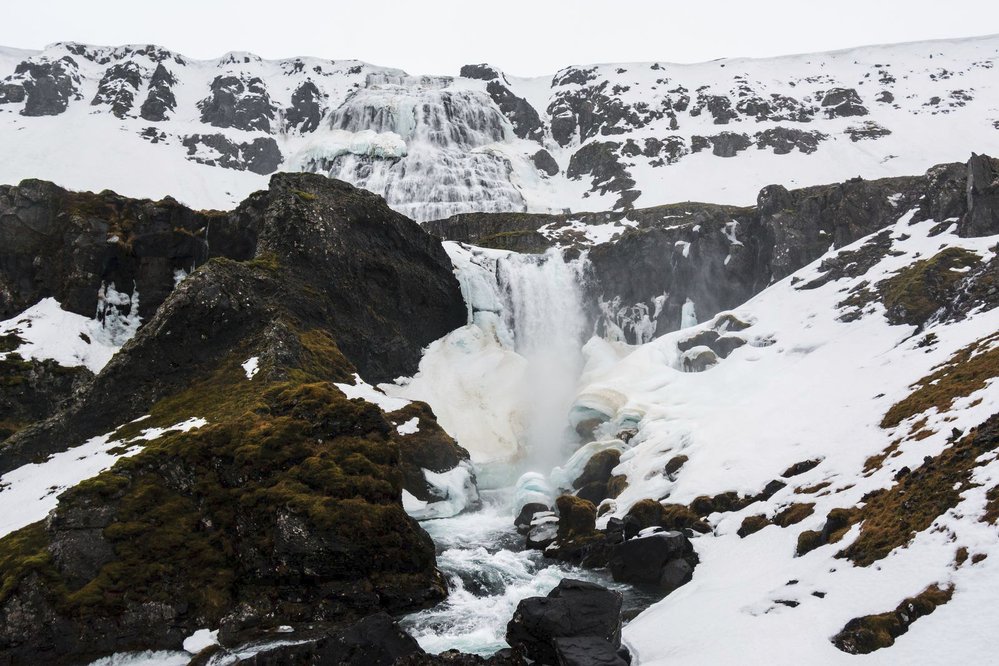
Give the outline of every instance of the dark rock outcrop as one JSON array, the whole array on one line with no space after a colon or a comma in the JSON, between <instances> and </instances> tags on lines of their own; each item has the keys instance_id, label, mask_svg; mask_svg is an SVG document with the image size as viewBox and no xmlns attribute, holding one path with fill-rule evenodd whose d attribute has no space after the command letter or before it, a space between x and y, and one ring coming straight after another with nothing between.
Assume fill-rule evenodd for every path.
<instances>
[{"instance_id":1,"label":"dark rock outcrop","mask_svg":"<svg viewBox=\"0 0 999 666\"><path fill-rule=\"evenodd\" d=\"M863 102L855 89L851 88L833 88L825 92L821 102L824 112L828 118L836 118L868 115L869 111L863 106Z\"/></svg>"},{"instance_id":2,"label":"dark rock outcrop","mask_svg":"<svg viewBox=\"0 0 999 666\"><path fill-rule=\"evenodd\" d=\"M25 116L50 116L62 114L68 106L70 99L80 99L80 80L77 63L68 55L58 60L52 61L45 59L38 61L27 60L17 65L13 76L6 79L0 90L0 104L25 102L21 114Z\"/></svg>"},{"instance_id":3,"label":"dark rock outcrop","mask_svg":"<svg viewBox=\"0 0 999 666\"><path fill-rule=\"evenodd\" d=\"M694 203L676 204L636 210L572 215L573 225L608 224L628 217L638 228L624 229L616 240L589 249L591 271L586 282L588 315L600 334L618 329L628 342L643 342L642 335L659 335L679 328L683 306L688 299L694 304L698 321L704 321L719 312L736 307L775 280L783 278L826 253L832 247L841 247L895 223L904 212L915 207L914 221L959 218L959 234L988 235L999 229L999 212L992 203L996 170L990 157L975 157L969 165L947 164L934 167L923 176L890 178L871 181L855 179L843 183L792 190L774 184L761 190L755 207L739 207ZM579 241L568 223L569 215L517 214L468 214L428 224L427 229L439 237L491 247L540 253L556 242L570 247ZM631 187L630 178L617 153L641 155L638 144L619 145L590 142L571 173L583 173L582 166L602 175L609 188ZM836 263L855 264L861 257L856 254L824 264L827 275L811 287L837 277ZM888 249L879 245L863 252L875 261ZM536 230L546 227L544 237Z\"/></svg>"},{"instance_id":4,"label":"dark rock outcrop","mask_svg":"<svg viewBox=\"0 0 999 666\"><path fill-rule=\"evenodd\" d=\"M248 142L237 143L223 134L195 134L183 138L182 145L188 149L188 159L203 164L242 171L246 170L262 175L273 173L283 161L283 157L275 139L271 137L259 137ZM203 147L209 149L206 156L200 153Z\"/></svg>"},{"instance_id":5,"label":"dark rock outcrop","mask_svg":"<svg viewBox=\"0 0 999 666\"><path fill-rule=\"evenodd\" d=\"M734 157L740 152L748 149L753 143L749 136L743 133L729 132L723 132L717 135L706 137L692 136L692 152L698 152L709 145L712 147L712 153L719 157Z\"/></svg>"},{"instance_id":6,"label":"dark rock outcrop","mask_svg":"<svg viewBox=\"0 0 999 666\"><path fill-rule=\"evenodd\" d=\"M287 666L292 665L329 666L393 666L410 658L425 654L416 641L399 627L397 623L386 613L377 613L342 629L333 629L320 637L264 649L248 657L240 658L237 651L217 650L211 655L217 657L226 656L225 663L243 666ZM297 636L290 636L294 641ZM196 659L194 665L201 661Z\"/></svg>"},{"instance_id":7,"label":"dark rock outcrop","mask_svg":"<svg viewBox=\"0 0 999 666\"><path fill-rule=\"evenodd\" d=\"M54 297L66 310L92 318L97 310L101 285L114 284L125 293L136 291L141 295L139 313L147 321L173 289L179 270L185 273L205 263L212 255L244 260L253 256L257 233L240 219L193 211L168 198L157 202L128 199L107 191L99 194L70 192L44 181L28 180L17 186L0 186L0 318L9 318L45 297Z\"/></svg>"},{"instance_id":8,"label":"dark rock outcrop","mask_svg":"<svg viewBox=\"0 0 999 666\"><path fill-rule=\"evenodd\" d=\"M542 132L542 122L537 112L527 100L517 96L505 85L499 80L492 80L487 85L487 92L503 114L508 118L513 126L515 135L523 139L541 140Z\"/></svg>"},{"instance_id":9,"label":"dark rock outcrop","mask_svg":"<svg viewBox=\"0 0 999 666\"><path fill-rule=\"evenodd\" d=\"M338 345L368 381L379 382L415 372L423 346L465 323L466 311L450 262L439 243L402 215L390 210L381 198L337 181L313 174L281 174L272 178L270 190L255 194L233 212L202 217L174 203L137 202L110 195L69 195L53 185L31 181L29 187L6 191L26 229L48 228L50 241L41 241L41 253L70 274L29 290L15 288L4 306L15 310L45 296L78 296L81 314L91 315L96 308L95 292L103 280L118 278L118 274L104 274L109 211L132 212L156 223L146 228L151 234L176 219L180 231L167 225L168 232L188 241L200 264L208 257L206 242L181 228L185 219L194 230L211 221L210 246L221 256L243 261L253 257L302 277L302 307L328 326ZM224 347L202 344L203 336L218 336L220 346L234 323L254 314L231 295L215 290L204 302L216 309L192 314L201 329L178 326L171 339L177 344L153 353L160 340L151 337L142 375L158 377L156 384L145 381L127 364L114 358L68 415L60 416L16 435L0 452L0 469L9 470L39 454L70 446L148 412L149 404L188 382L191 370L227 351ZM128 253L119 266L124 276L149 273L146 301L154 312L173 286L173 256L163 259L151 241L148 252ZM4 224L0 229L12 232L14 256L0 265L15 269L0 276L15 287L28 274L39 246L36 233L16 232L17 225ZM74 246L79 239L63 232L80 224L98 229L83 247L93 254L84 254ZM80 219L53 213L80 196L90 211ZM134 345L156 333L141 331ZM313 289L317 279L326 287L320 291Z\"/></svg>"},{"instance_id":10,"label":"dark rock outcrop","mask_svg":"<svg viewBox=\"0 0 999 666\"><path fill-rule=\"evenodd\" d=\"M91 102L92 106L108 105L115 116L123 119L133 107L136 95L142 83L142 72L134 62L125 62L109 67L99 83L98 91Z\"/></svg>"},{"instance_id":11,"label":"dark rock outcrop","mask_svg":"<svg viewBox=\"0 0 999 666\"><path fill-rule=\"evenodd\" d=\"M66 368L51 360L41 361L23 358L13 351L18 345L17 336L0 336L0 353L7 353L0 361L0 443L27 425L46 418L60 408L79 390L92 380L93 374L84 367Z\"/></svg>"},{"instance_id":12,"label":"dark rock outcrop","mask_svg":"<svg viewBox=\"0 0 999 666\"><path fill-rule=\"evenodd\" d=\"M140 109L140 115L143 119L155 122L160 122L166 120L169 114L175 110L177 103L172 88L177 82L176 77L160 62L156 68L150 81L147 96Z\"/></svg>"},{"instance_id":13,"label":"dark rock outcrop","mask_svg":"<svg viewBox=\"0 0 999 666\"><path fill-rule=\"evenodd\" d=\"M967 174L967 212L959 226L959 234L966 237L991 235L999 232L999 160L983 155L975 155L969 160Z\"/></svg>"},{"instance_id":14,"label":"dark rock outcrop","mask_svg":"<svg viewBox=\"0 0 999 666\"><path fill-rule=\"evenodd\" d=\"M756 134L756 144L759 149L771 148L775 154L781 155L790 153L795 149L804 154L810 154L816 151L820 142L829 137L819 131L806 131L794 128L775 127Z\"/></svg>"},{"instance_id":15,"label":"dark rock outcrop","mask_svg":"<svg viewBox=\"0 0 999 666\"><path fill-rule=\"evenodd\" d=\"M621 144L614 142L592 142L585 145L571 156L566 175L571 179L578 180L585 176L590 176L592 190L601 194L616 193L619 197L612 207L616 209L628 209L640 193L633 189L636 183L619 159L617 152Z\"/></svg>"},{"instance_id":16,"label":"dark rock outcrop","mask_svg":"<svg viewBox=\"0 0 999 666\"><path fill-rule=\"evenodd\" d=\"M285 112L284 116L286 125L297 130L303 134L315 131L318 127L323 117L325 102L324 96L312 81L307 81L299 86L292 95L291 105Z\"/></svg>"},{"instance_id":17,"label":"dark rock outcrop","mask_svg":"<svg viewBox=\"0 0 999 666\"><path fill-rule=\"evenodd\" d=\"M354 383L355 366L375 381L414 371L423 346L465 321L464 307L443 248L411 221L389 210L380 198L324 177L299 174L274 177L269 191L257 193L230 215L235 227L254 230L251 260L211 259L170 293L151 319L71 405L51 419L13 435L0 450L0 460L7 469L30 457L73 445L91 433L112 432L124 441L144 428L169 426L199 416L208 422L202 428L163 436L102 474L63 493L51 517L0 539L0 659L21 663L68 663L130 649L176 648L183 637L202 627L219 627L222 643L231 644L284 624L352 621L382 610L400 612L433 604L445 595L430 538L402 509L401 435L376 405L347 398L335 383ZM241 365L250 356L259 358L259 372L249 380ZM142 413L150 416L139 424L127 423Z\"/></svg>"},{"instance_id":18,"label":"dark rock outcrop","mask_svg":"<svg viewBox=\"0 0 999 666\"><path fill-rule=\"evenodd\" d=\"M609 590L599 585L571 579L563 579L547 597L534 597L522 600L507 627L507 642L515 648L522 647L527 657L541 664L555 665L559 663L555 639L592 637L602 641L616 651L621 645L621 615L622 597L620 593Z\"/></svg>"},{"instance_id":19,"label":"dark rock outcrop","mask_svg":"<svg viewBox=\"0 0 999 666\"><path fill-rule=\"evenodd\" d=\"M671 592L691 580L698 559L688 538L678 531L658 532L647 536L632 538L614 546L608 563L608 567L616 581L657 586L667 593Z\"/></svg>"},{"instance_id":20,"label":"dark rock outcrop","mask_svg":"<svg viewBox=\"0 0 999 666\"><path fill-rule=\"evenodd\" d=\"M275 111L265 85L261 79L255 77L245 81L232 75L216 77L211 84L211 95L198 103L202 121L216 127L226 128L230 127L247 131L258 131L270 132Z\"/></svg>"},{"instance_id":21,"label":"dark rock outcrop","mask_svg":"<svg viewBox=\"0 0 999 666\"><path fill-rule=\"evenodd\" d=\"M541 172L549 176L556 176L559 172L559 167L553 156L546 149L541 149L532 156L532 161L539 172Z\"/></svg>"}]
</instances>

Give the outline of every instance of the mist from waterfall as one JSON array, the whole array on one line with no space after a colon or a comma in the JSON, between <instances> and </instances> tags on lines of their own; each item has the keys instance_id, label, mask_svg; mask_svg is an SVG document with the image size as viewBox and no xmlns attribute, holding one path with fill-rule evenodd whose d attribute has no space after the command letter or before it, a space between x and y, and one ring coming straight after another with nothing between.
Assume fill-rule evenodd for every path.
<instances>
[{"instance_id":1,"label":"mist from waterfall","mask_svg":"<svg viewBox=\"0 0 999 666\"><path fill-rule=\"evenodd\" d=\"M583 306L582 287L586 278L588 263L586 255L567 261L559 250L551 249L543 255L510 254L497 260L496 277L504 302L503 317L507 329L512 332L515 350L528 361L521 396L524 407L525 470L547 473L565 459L567 446L573 444L574 436L568 425L568 417L582 365L581 347L588 332Z\"/></svg>"}]
</instances>

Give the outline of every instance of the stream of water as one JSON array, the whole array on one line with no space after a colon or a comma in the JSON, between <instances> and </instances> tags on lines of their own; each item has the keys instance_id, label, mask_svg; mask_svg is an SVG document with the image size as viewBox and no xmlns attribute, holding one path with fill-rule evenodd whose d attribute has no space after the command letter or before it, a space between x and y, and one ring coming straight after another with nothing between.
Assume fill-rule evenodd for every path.
<instances>
[{"instance_id":1,"label":"stream of water","mask_svg":"<svg viewBox=\"0 0 999 666\"><path fill-rule=\"evenodd\" d=\"M559 251L551 250L544 255L494 254L483 253L470 261L465 254L458 272L469 307L469 322L495 331L500 341L528 361L520 389L524 406L519 416L524 426L521 443L525 454L516 464L518 472L545 478L580 445L567 420L583 364L581 348L590 333L584 313L582 289L588 267L586 255L567 261ZM525 499L510 488L481 491L482 508L452 517L421 522L436 543L438 566L449 580L449 598L439 606L407 616L402 623L429 653L453 649L487 656L506 646L506 627L521 599L546 595L565 577L593 581L623 592L626 618L658 599L656 595L614 583L606 572L580 569L544 557L541 552L525 549L525 537L514 530L514 518ZM545 483L540 481L541 499L554 501Z\"/></svg>"},{"instance_id":2,"label":"stream of water","mask_svg":"<svg viewBox=\"0 0 999 666\"><path fill-rule=\"evenodd\" d=\"M618 590L624 595L623 616L629 617L659 599L654 593L615 583L606 572L576 568L544 557L540 552L524 549L525 538L513 528L513 494L511 490L483 491L483 507L478 511L461 514L455 517L423 522L422 526L430 533L437 547L438 566L449 580L449 596L446 601L430 609L407 616L401 623L428 652L437 653L450 649L487 656L508 646L505 639L506 627L520 600L528 597L546 596L564 577L587 580Z\"/></svg>"}]
</instances>

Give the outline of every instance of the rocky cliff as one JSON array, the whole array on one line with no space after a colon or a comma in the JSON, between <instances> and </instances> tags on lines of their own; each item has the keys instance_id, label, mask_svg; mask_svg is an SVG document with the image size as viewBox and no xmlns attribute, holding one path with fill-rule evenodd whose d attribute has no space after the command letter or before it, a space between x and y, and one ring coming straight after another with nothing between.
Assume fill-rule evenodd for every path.
<instances>
[{"instance_id":1,"label":"rocky cliff","mask_svg":"<svg viewBox=\"0 0 999 666\"><path fill-rule=\"evenodd\" d=\"M962 235L986 235L995 232L995 159L975 155L967 162L934 166L924 176L907 176L869 181L857 178L841 183L791 190L777 184L760 190L755 207L737 207L698 203L682 203L630 211L568 215L472 213L428 223L425 228L442 238L487 247L525 252L541 252L552 246L589 254L590 274L586 284L589 315L599 335L637 343L680 328L685 310L699 322L743 303L758 292L821 257L832 248L841 248L894 223L900 213L916 207L913 223L928 219L952 221Z\"/></svg>"},{"instance_id":2,"label":"rocky cliff","mask_svg":"<svg viewBox=\"0 0 999 666\"><path fill-rule=\"evenodd\" d=\"M197 207L229 208L264 183L275 170L321 172L382 194L393 208L421 221L477 212L627 211L686 199L749 206L759 188L774 182L798 188L860 176L872 179L915 173L996 145L999 117L993 103L997 37L858 48L840 52L765 59L725 59L688 66L661 62L569 66L549 76L524 79L487 64L470 64L449 76L419 76L355 61L299 58L269 61L245 52L202 62L154 45L107 47L61 42L38 52L0 50L0 150L20 157L0 165L0 183L39 176L76 189L111 187L129 196L174 196Z\"/></svg>"},{"instance_id":3,"label":"rocky cliff","mask_svg":"<svg viewBox=\"0 0 999 666\"><path fill-rule=\"evenodd\" d=\"M83 384L51 418L18 431L0 447L4 470L20 470L8 493L24 493L35 461L41 477L67 459L76 478L44 521L24 524L33 504L9 518L26 525L0 539L0 662L71 663L125 649L173 648L200 627L220 627L225 641L299 622L343 623L383 609L395 612L431 604L445 596L430 539L402 509L401 494L412 466L445 471L467 457L437 426L427 408L389 400L362 381L358 372L374 380L414 371L422 346L465 322L465 308L447 258L438 242L372 195L322 176L282 174L232 213L195 213L170 202L134 202L110 194L72 195L40 182L6 190L7 201L24 202L5 210L3 228L15 238L27 237L5 255L8 308L37 298L96 293L109 278L135 274L138 289L147 289L152 315L94 379ZM41 247L39 264L52 261L67 269L47 283L22 278L20 256ZM170 269L195 257L199 266L170 289ZM87 480L88 459L96 454L117 465ZM414 409L425 431L399 428ZM31 225L47 230L44 246L32 245ZM169 240L191 238L183 250Z\"/></svg>"}]
</instances>

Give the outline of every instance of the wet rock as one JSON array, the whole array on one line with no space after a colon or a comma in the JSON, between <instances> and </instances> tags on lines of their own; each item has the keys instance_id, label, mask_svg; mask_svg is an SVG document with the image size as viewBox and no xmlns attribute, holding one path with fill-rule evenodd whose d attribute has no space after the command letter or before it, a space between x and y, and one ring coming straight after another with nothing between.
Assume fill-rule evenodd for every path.
<instances>
[{"instance_id":1,"label":"wet rock","mask_svg":"<svg viewBox=\"0 0 999 666\"><path fill-rule=\"evenodd\" d=\"M439 502L450 498L440 496L440 491L429 483L424 470L438 474L450 472L462 464L471 469L469 453L444 431L438 423L430 407L426 403L415 401L405 407L389 414L389 418L395 423L404 424L416 418L416 431L404 434L397 432L400 445L400 465L403 476L403 488L419 500L426 502ZM478 494L469 487L470 495L474 498ZM471 484L476 479L472 475Z\"/></svg>"},{"instance_id":2,"label":"wet rock","mask_svg":"<svg viewBox=\"0 0 999 666\"><path fill-rule=\"evenodd\" d=\"M666 531L629 539L613 547L608 565L615 581L660 586L667 594L690 580L697 562L697 558L689 539L678 531Z\"/></svg>"},{"instance_id":3,"label":"wet rock","mask_svg":"<svg viewBox=\"0 0 999 666\"><path fill-rule=\"evenodd\" d=\"M398 663L410 663L406 659L424 654L416 640L402 630L389 614L379 613L368 617L342 630L335 630L322 637L288 645L283 645L263 650L243 659L235 655L235 661L228 660L224 663L245 666L286 666L294 664L308 664L312 666L392 666Z\"/></svg>"},{"instance_id":4,"label":"wet rock","mask_svg":"<svg viewBox=\"0 0 999 666\"><path fill-rule=\"evenodd\" d=\"M527 535L526 544L529 549L540 550L545 550L558 539L558 521L553 522L544 522L532 525Z\"/></svg>"},{"instance_id":5,"label":"wet rock","mask_svg":"<svg viewBox=\"0 0 999 666\"><path fill-rule=\"evenodd\" d=\"M507 648L498 651L489 657L484 657L477 655L462 653L457 650L450 650L435 654L419 654L405 657L396 662L395 666L527 666L528 662L517 652Z\"/></svg>"},{"instance_id":6,"label":"wet rock","mask_svg":"<svg viewBox=\"0 0 999 666\"><path fill-rule=\"evenodd\" d=\"M616 651L620 646L622 597L619 592L609 590L599 585L571 579L563 579L547 597L534 597L522 600L508 625L506 637L508 643L515 648L522 648L527 657L543 664L553 665L558 663L558 654L553 640L559 638L593 637L603 641Z\"/></svg>"},{"instance_id":7,"label":"wet rock","mask_svg":"<svg viewBox=\"0 0 999 666\"><path fill-rule=\"evenodd\" d=\"M558 530L558 537L560 541L567 541L577 537L589 535L595 532L596 509L593 503L584 499L569 495L561 495L556 502L559 517Z\"/></svg>"},{"instance_id":8,"label":"wet rock","mask_svg":"<svg viewBox=\"0 0 999 666\"><path fill-rule=\"evenodd\" d=\"M579 477L574 480L572 484L574 488L581 488L586 485L596 482L605 483L609 480L613 469L620 463L621 452L616 449L606 449L591 456Z\"/></svg>"},{"instance_id":9,"label":"wet rock","mask_svg":"<svg viewBox=\"0 0 999 666\"><path fill-rule=\"evenodd\" d=\"M551 512L551 507L540 503L529 503L524 505L514 521L515 527L519 533L525 534L529 532L534 518L536 514L544 512Z\"/></svg>"},{"instance_id":10,"label":"wet rock","mask_svg":"<svg viewBox=\"0 0 999 666\"><path fill-rule=\"evenodd\" d=\"M828 118L837 118L869 115L868 112L856 90L852 88L833 88L826 91L821 103L821 107Z\"/></svg>"},{"instance_id":11,"label":"wet rock","mask_svg":"<svg viewBox=\"0 0 999 666\"><path fill-rule=\"evenodd\" d=\"M144 119L153 122L161 122L167 119L169 114L176 109L177 103L172 88L177 82L176 77L160 62L154 72L149 84L148 94L140 109L140 116Z\"/></svg>"},{"instance_id":12,"label":"wet rock","mask_svg":"<svg viewBox=\"0 0 999 666\"><path fill-rule=\"evenodd\" d=\"M617 648L599 636L582 636L580 637L561 637L553 640L556 657L556 665L561 666L628 666L631 662L626 648Z\"/></svg>"}]
</instances>

